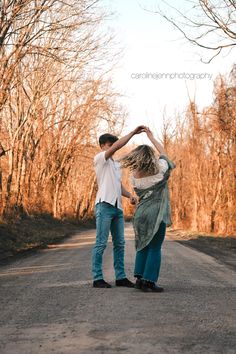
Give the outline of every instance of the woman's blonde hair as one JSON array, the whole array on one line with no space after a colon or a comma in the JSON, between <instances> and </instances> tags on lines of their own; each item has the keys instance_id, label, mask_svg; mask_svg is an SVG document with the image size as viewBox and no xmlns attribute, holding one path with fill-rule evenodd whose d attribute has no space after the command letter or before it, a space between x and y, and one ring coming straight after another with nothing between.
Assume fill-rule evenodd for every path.
<instances>
[{"instance_id":1,"label":"woman's blonde hair","mask_svg":"<svg viewBox=\"0 0 236 354\"><path fill-rule=\"evenodd\" d=\"M122 158L118 161L120 162L122 167L127 168L128 168L132 171L144 172L149 175L156 174L159 172L158 165L158 160L155 154L155 152L153 148L147 145L140 145Z\"/></svg>"}]
</instances>

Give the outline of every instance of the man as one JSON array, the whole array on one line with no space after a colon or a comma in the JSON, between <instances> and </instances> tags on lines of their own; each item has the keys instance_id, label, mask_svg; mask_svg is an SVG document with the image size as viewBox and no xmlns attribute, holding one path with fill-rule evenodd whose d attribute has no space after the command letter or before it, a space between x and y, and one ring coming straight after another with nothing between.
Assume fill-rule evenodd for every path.
<instances>
[{"instance_id":1,"label":"man","mask_svg":"<svg viewBox=\"0 0 236 354\"><path fill-rule=\"evenodd\" d=\"M124 187L121 182L121 173L119 163L114 161L112 157L114 153L128 143L133 136L144 131L145 126L139 126L125 136L119 139L115 136L110 134L104 134L99 137L99 142L102 152L98 153L94 158L94 165L96 173L98 186L98 190L95 203L96 221L96 242L93 249L92 258L93 287L100 288L111 288L111 285L106 282L103 277L102 264L103 254L106 247L110 230L112 235L113 247L113 251L116 286L134 287L133 283L127 279L124 268L124 248L125 244L124 235L124 218L123 214L121 196L128 198L132 204L136 204L136 198L131 195Z\"/></svg>"}]
</instances>

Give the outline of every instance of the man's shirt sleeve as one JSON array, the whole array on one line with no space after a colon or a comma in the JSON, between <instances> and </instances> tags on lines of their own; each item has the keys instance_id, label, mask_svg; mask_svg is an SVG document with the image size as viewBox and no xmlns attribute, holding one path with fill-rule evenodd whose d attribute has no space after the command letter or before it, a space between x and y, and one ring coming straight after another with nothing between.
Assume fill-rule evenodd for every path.
<instances>
[{"instance_id":1,"label":"man's shirt sleeve","mask_svg":"<svg viewBox=\"0 0 236 354\"><path fill-rule=\"evenodd\" d=\"M105 155L105 151L103 151L99 153L94 157L94 166L97 167L103 166L106 162Z\"/></svg>"}]
</instances>

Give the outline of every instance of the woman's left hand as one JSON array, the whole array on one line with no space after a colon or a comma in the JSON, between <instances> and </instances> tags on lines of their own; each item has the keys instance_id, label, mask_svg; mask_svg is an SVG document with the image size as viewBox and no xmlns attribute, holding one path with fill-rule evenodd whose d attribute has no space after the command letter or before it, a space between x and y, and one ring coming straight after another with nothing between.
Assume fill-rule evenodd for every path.
<instances>
[{"instance_id":1,"label":"woman's left hand","mask_svg":"<svg viewBox=\"0 0 236 354\"><path fill-rule=\"evenodd\" d=\"M149 127L146 127L145 131L149 139L153 138L153 132L151 131Z\"/></svg>"}]
</instances>

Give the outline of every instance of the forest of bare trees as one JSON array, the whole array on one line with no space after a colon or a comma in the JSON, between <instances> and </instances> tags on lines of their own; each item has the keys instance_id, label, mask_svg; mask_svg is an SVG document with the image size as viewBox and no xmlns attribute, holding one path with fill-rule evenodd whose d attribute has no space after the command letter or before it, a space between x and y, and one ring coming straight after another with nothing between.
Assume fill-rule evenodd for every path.
<instances>
[{"instance_id":1,"label":"forest of bare trees","mask_svg":"<svg viewBox=\"0 0 236 354\"><path fill-rule=\"evenodd\" d=\"M93 190L94 177L91 173L91 159L95 149L95 142L101 124L112 131L116 122L116 132L123 121L123 113L116 100L117 94L112 90L109 77L106 72L108 71L107 62L111 61L109 50L112 39L100 29L106 15L99 6L99 1L85 0L81 1L73 0L66 2L59 0L2 0L0 22L0 141L1 145L0 186L0 214L6 217L14 213L51 213L55 218L69 215L74 217L87 212L88 202L91 197L88 191ZM103 66L106 61L106 71Z\"/></svg>"},{"instance_id":2,"label":"forest of bare trees","mask_svg":"<svg viewBox=\"0 0 236 354\"><path fill-rule=\"evenodd\" d=\"M171 140L167 138L168 143L167 146L169 154L173 157L178 166L172 175L171 186L173 215L174 227L189 229L225 234L231 234L235 233L236 207L236 98L236 77L233 70L229 81L222 77L219 77L215 84L215 94L214 104L200 112L193 101L190 105L186 113L185 117L177 122L175 129L175 133Z\"/></svg>"},{"instance_id":3,"label":"forest of bare trees","mask_svg":"<svg viewBox=\"0 0 236 354\"><path fill-rule=\"evenodd\" d=\"M177 164L169 183L171 196L173 228L206 232L226 235L235 234L236 226L236 72L234 68L228 78L219 76L215 83L214 104L200 111L194 102L189 103L185 115L164 121L162 138L169 157ZM134 209L124 200L126 213L131 217ZM126 170L123 176L127 186L130 179Z\"/></svg>"},{"instance_id":4,"label":"forest of bare trees","mask_svg":"<svg viewBox=\"0 0 236 354\"><path fill-rule=\"evenodd\" d=\"M106 15L99 6L99 1L85 0L70 0L66 2L58 0L1 0L0 33L0 215L5 218L23 213L30 215L37 213L48 213L57 218L92 218L96 188L96 181L92 163L94 154L98 151L97 138L101 129L120 135L125 116L123 108L119 105L118 94L112 89L110 75L105 68L104 63L111 62L110 46L112 39L100 29ZM235 67L228 78L219 77L215 83L214 103L200 112L194 102L190 103L184 117L177 117L174 123L164 125L163 139L169 155L177 164L170 185L174 227L225 234L235 233L236 187L235 183L236 149L236 73ZM125 214L132 217L133 208L124 200ZM128 172L124 171L124 184L130 189Z\"/></svg>"}]
</instances>

